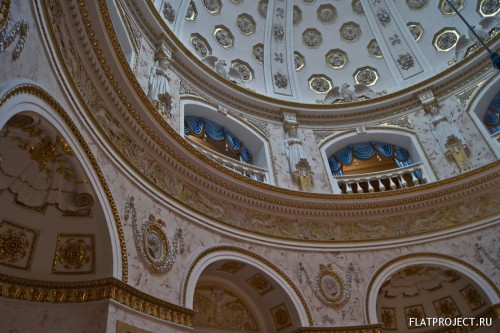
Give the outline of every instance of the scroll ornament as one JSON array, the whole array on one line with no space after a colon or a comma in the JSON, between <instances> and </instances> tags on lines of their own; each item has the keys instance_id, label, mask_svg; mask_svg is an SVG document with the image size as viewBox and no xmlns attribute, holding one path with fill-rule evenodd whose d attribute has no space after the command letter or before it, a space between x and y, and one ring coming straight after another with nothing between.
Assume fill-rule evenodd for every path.
<instances>
[{"instance_id":1,"label":"scroll ornament","mask_svg":"<svg viewBox=\"0 0 500 333\"><path fill-rule=\"evenodd\" d=\"M148 220L139 224L135 204L135 198L131 195L126 204L124 217L127 222L131 217L135 244L138 252L141 256L151 271L156 272L165 272L171 269L176 260L176 255L184 253L184 240L181 227L177 229L170 243L162 228L166 226L165 222L160 219L156 219L154 215L150 214Z\"/></svg>"}]
</instances>

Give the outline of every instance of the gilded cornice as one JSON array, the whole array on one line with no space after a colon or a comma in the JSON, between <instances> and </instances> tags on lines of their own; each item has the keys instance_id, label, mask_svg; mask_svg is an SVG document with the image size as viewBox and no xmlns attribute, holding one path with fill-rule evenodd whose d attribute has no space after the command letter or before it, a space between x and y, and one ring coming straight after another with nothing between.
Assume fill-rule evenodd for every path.
<instances>
[{"instance_id":1,"label":"gilded cornice","mask_svg":"<svg viewBox=\"0 0 500 333\"><path fill-rule=\"evenodd\" d=\"M77 10L83 22L82 38L89 38L87 54L92 61L96 72L101 71L105 74L99 76L107 92L119 107L113 108L123 113L121 119L126 119L142 139L133 141L138 145L146 141L161 158L152 159L151 155L139 154L145 150L125 151L128 141L120 143L106 135L108 129L93 121L108 144L136 174L142 174L142 180L158 189L174 203L190 211L195 211L204 219L224 226L261 236L282 239L346 242L397 238L418 234L423 235L475 223L496 215L497 211L490 207L481 218L472 217L466 221L461 217L453 216L457 223L446 222L451 207L446 206L441 221L429 228L404 226L405 231L394 233L394 219L413 223L396 214L407 214L410 210L419 211L432 205L442 205L452 200L459 200L475 193L491 191L497 182L499 161L450 179L417 187L381 193L346 195L333 195L297 192L254 181L233 172L205 156L191 145L166 123L150 102L136 80L122 52L110 18L107 12L105 1L101 0L99 4L108 36L120 64L109 61L100 45L84 1L79 2ZM129 94L111 69L111 64L120 66L131 82L136 94ZM156 132L150 124L133 105L139 101L169 136ZM189 182L169 176L173 167L189 178ZM375 226L368 227L358 224L357 220L366 220L369 216ZM129 100L130 96L137 96L139 100ZM390 214L391 218L374 217ZM290 223L300 227L290 228ZM92 118L92 112L87 110L88 115ZM73 90L78 92L77 88L73 83ZM125 133L131 130L121 128ZM196 194L187 196L186 192ZM152 172L153 166L159 167ZM71 75L66 71L69 80ZM292 236L290 230L296 232Z\"/></svg>"},{"instance_id":2,"label":"gilded cornice","mask_svg":"<svg viewBox=\"0 0 500 333\"><path fill-rule=\"evenodd\" d=\"M233 252L242 254L250 257L255 260L259 261L280 276L293 290L299 299L307 316L309 325L314 327L314 324L310 310L302 294L296 284L278 267L270 261L259 255L249 250L229 245L224 245L220 246L217 246L207 249L200 253L190 265L187 271L183 286L181 304L185 307L187 289L190 283L190 279L194 269L201 260L207 256L219 252Z\"/></svg>"},{"instance_id":3,"label":"gilded cornice","mask_svg":"<svg viewBox=\"0 0 500 333\"><path fill-rule=\"evenodd\" d=\"M0 274L0 297L31 302L60 304L83 303L105 300L113 300L127 307L145 314L180 325L192 327L194 311L162 300L139 291L123 282L113 278L99 280L79 282L55 282L32 280L8 276Z\"/></svg>"},{"instance_id":4,"label":"gilded cornice","mask_svg":"<svg viewBox=\"0 0 500 333\"><path fill-rule=\"evenodd\" d=\"M372 276L367 289L365 295L370 295L375 283L380 275L389 267L396 263L410 259L417 258L435 258L447 260L464 267L480 276L483 280L487 282L499 298L500 296L500 290L490 278L477 268L475 266L455 257L443 254L438 253L424 252L416 252L414 253L406 254L388 261L378 268L374 275ZM370 318L369 298L365 296L365 314L369 324L372 324ZM492 309L494 314L498 314L499 308L499 304L494 305ZM488 310L485 314L491 313Z\"/></svg>"},{"instance_id":5,"label":"gilded cornice","mask_svg":"<svg viewBox=\"0 0 500 333\"><path fill-rule=\"evenodd\" d=\"M22 94L26 94L35 96L41 99L51 106L64 121L80 144L88 158L100 182L112 211L115 224L119 239L122 261L122 280L126 282L128 279L128 270L126 245L118 211L111 192L103 173L89 146L71 118L61 105L47 92L39 87L31 84L23 84L13 88L0 97L0 107L2 107L7 101L16 96Z\"/></svg>"}]
</instances>

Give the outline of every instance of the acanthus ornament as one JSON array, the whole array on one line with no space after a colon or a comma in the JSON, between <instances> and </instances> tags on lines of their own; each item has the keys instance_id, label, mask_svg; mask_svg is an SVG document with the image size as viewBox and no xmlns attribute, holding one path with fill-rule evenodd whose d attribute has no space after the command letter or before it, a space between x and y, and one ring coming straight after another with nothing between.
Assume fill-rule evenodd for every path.
<instances>
[{"instance_id":1,"label":"acanthus ornament","mask_svg":"<svg viewBox=\"0 0 500 333\"><path fill-rule=\"evenodd\" d=\"M408 51L407 53L399 55L397 59L397 61L400 66L403 70L408 70L414 66L415 62L413 57Z\"/></svg>"},{"instance_id":2,"label":"acanthus ornament","mask_svg":"<svg viewBox=\"0 0 500 333\"><path fill-rule=\"evenodd\" d=\"M135 204L135 198L129 195L125 208L124 220L127 221L131 218L134 235L134 239L137 250L152 272L164 272L169 270L174 265L177 253L183 254L184 250L184 240L181 228L177 228L171 242L171 247L163 230L166 225L161 219L156 219L154 215L150 214L149 218L139 225L137 215Z\"/></svg>"},{"instance_id":3,"label":"acanthus ornament","mask_svg":"<svg viewBox=\"0 0 500 333\"><path fill-rule=\"evenodd\" d=\"M304 278L311 288L315 296L324 303L331 306L339 306L345 304L350 298L352 279L353 274L356 282L358 273L357 270L352 263L347 267L345 279L342 279L338 274L333 271L332 264L319 264L319 270L312 279L311 276L302 263L303 262L299 262L297 268L297 273L299 282L302 283Z\"/></svg>"},{"instance_id":4,"label":"acanthus ornament","mask_svg":"<svg viewBox=\"0 0 500 333\"><path fill-rule=\"evenodd\" d=\"M283 26L280 24L275 24L273 28L273 35L275 40L279 41L283 40L285 34Z\"/></svg>"},{"instance_id":5,"label":"acanthus ornament","mask_svg":"<svg viewBox=\"0 0 500 333\"><path fill-rule=\"evenodd\" d=\"M391 17L389 13L384 9L380 10L379 10L376 15L378 20L383 27L386 27L391 21Z\"/></svg>"},{"instance_id":6,"label":"acanthus ornament","mask_svg":"<svg viewBox=\"0 0 500 333\"><path fill-rule=\"evenodd\" d=\"M274 79L275 85L279 88L287 88L288 86L288 77L284 74L279 72L275 74L274 75Z\"/></svg>"}]
</instances>

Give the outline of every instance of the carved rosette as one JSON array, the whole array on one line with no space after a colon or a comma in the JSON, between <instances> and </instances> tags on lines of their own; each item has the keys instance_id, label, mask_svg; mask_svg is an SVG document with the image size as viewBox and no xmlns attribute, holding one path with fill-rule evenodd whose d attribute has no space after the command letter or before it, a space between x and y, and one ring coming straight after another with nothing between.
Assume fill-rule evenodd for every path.
<instances>
[{"instance_id":1,"label":"carved rosette","mask_svg":"<svg viewBox=\"0 0 500 333\"><path fill-rule=\"evenodd\" d=\"M198 55L203 58L212 54L212 50L209 43L208 43L206 39L199 34L198 33L194 33L192 34L191 35L190 42L193 48Z\"/></svg>"},{"instance_id":2,"label":"carved rosette","mask_svg":"<svg viewBox=\"0 0 500 333\"><path fill-rule=\"evenodd\" d=\"M307 29L303 32L302 37L304 44L311 48L317 48L322 42L322 36L320 32L316 29L312 28L308 28L310 29Z\"/></svg>"},{"instance_id":3,"label":"carved rosette","mask_svg":"<svg viewBox=\"0 0 500 333\"><path fill-rule=\"evenodd\" d=\"M339 69L343 68L348 64L349 60L349 59L346 52L340 49L332 49L327 53L325 57L326 65L331 68L334 69Z\"/></svg>"},{"instance_id":4,"label":"carved rosette","mask_svg":"<svg viewBox=\"0 0 500 333\"><path fill-rule=\"evenodd\" d=\"M343 24L340 29L340 38L346 41L351 42L357 41L360 37L362 32L360 26L356 23L351 21Z\"/></svg>"},{"instance_id":5,"label":"carved rosette","mask_svg":"<svg viewBox=\"0 0 500 333\"><path fill-rule=\"evenodd\" d=\"M176 15L176 13L170 2L165 2L163 10L163 14L166 19L167 19L169 23L174 23Z\"/></svg>"},{"instance_id":6,"label":"carved rosette","mask_svg":"<svg viewBox=\"0 0 500 333\"><path fill-rule=\"evenodd\" d=\"M230 30L225 26L223 25L217 25L214 30L213 35L217 43L221 46L226 49L230 48L234 46L234 37Z\"/></svg>"},{"instance_id":7,"label":"carved rosette","mask_svg":"<svg viewBox=\"0 0 500 333\"><path fill-rule=\"evenodd\" d=\"M252 54L254 58L259 64L263 64L264 60L264 45L261 43L260 43L253 46Z\"/></svg>"},{"instance_id":8,"label":"carved rosette","mask_svg":"<svg viewBox=\"0 0 500 333\"><path fill-rule=\"evenodd\" d=\"M367 86L371 86L377 83L379 76L378 71L374 68L370 67L366 67L360 68L355 71L354 75L354 79L357 84L361 84Z\"/></svg>"},{"instance_id":9,"label":"carved rosette","mask_svg":"<svg viewBox=\"0 0 500 333\"><path fill-rule=\"evenodd\" d=\"M269 41L270 55L269 61L270 77L273 87L274 93L291 96L292 94L292 87L290 83L289 62L294 60L287 56L289 53L289 40L290 36L286 35L290 32L289 26L293 25L293 19L290 11L293 11L293 6L289 3L285 1L274 1L268 9L268 20L271 21L267 28L271 37Z\"/></svg>"},{"instance_id":10,"label":"carved rosette","mask_svg":"<svg viewBox=\"0 0 500 333\"><path fill-rule=\"evenodd\" d=\"M236 69L240 74L243 81L248 82L252 81L255 77L255 75L254 71L250 65L244 61L239 59L238 59L231 61L231 67Z\"/></svg>"},{"instance_id":11,"label":"carved rosette","mask_svg":"<svg viewBox=\"0 0 500 333\"><path fill-rule=\"evenodd\" d=\"M311 76L308 80L309 86L310 89L317 93L324 94L328 93L332 88L333 84L330 78L326 76L321 74L322 75L315 75Z\"/></svg>"},{"instance_id":12,"label":"carved rosette","mask_svg":"<svg viewBox=\"0 0 500 333\"><path fill-rule=\"evenodd\" d=\"M445 28L436 33L433 40L433 44L436 49L441 52L446 52L450 50L455 47L460 37L460 35L456 29L452 28Z\"/></svg>"},{"instance_id":13,"label":"carved rosette","mask_svg":"<svg viewBox=\"0 0 500 333\"><path fill-rule=\"evenodd\" d=\"M414 22L410 22L406 24L408 28L412 34L412 35L417 42L420 41L423 36L424 32L424 30L420 23Z\"/></svg>"},{"instance_id":14,"label":"carved rosette","mask_svg":"<svg viewBox=\"0 0 500 333\"><path fill-rule=\"evenodd\" d=\"M439 7L439 9L443 15L456 15L455 11L454 11L448 3L444 0L440 0ZM464 8L465 4L465 0L451 0L452 3L457 10L460 11Z\"/></svg>"},{"instance_id":15,"label":"carved rosette","mask_svg":"<svg viewBox=\"0 0 500 333\"><path fill-rule=\"evenodd\" d=\"M407 6L411 9L420 9L426 6L428 2L428 0L406 0L406 2Z\"/></svg>"},{"instance_id":16,"label":"carved rosette","mask_svg":"<svg viewBox=\"0 0 500 333\"><path fill-rule=\"evenodd\" d=\"M213 15L217 14L221 14L220 13L222 9L222 4L221 0L203 0L203 4L205 9L211 14Z\"/></svg>"},{"instance_id":17,"label":"carved rosette","mask_svg":"<svg viewBox=\"0 0 500 333\"><path fill-rule=\"evenodd\" d=\"M256 25L255 21L251 15L244 13L245 14L240 14L237 18L237 19L236 23L239 29L243 34L248 35L255 33L256 29Z\"/></svg>"},{"instance_id":18,"label":"carved rosette","mask_svg":"<svg viewBox=\"0 0 500 333\"><path fill-rule=\"evenodd\" d=\"M52 270L52 274L67 274L71 275L80 274L90 274L95 273L95 242L94 235L88 234L60 234L57 239L56 252L54 258Z\"/></svg>"},{"instance_id":19,"label":"carved rosette","mask_svg":"<svg viewBox=\"0 0 500 333\"><path fill-rule=\"evenodd\" d=\"M148 219L140 223L138 221L134 197L130 195L126 204L124 217L125 221L132 220L132 226L134 234L134 240L138 252L150 270L154 272L164 272L169 270L175 262L177 253L183 254L184 250L184 239L182 233L182 229L177 228L170 244L163 230L165 226L165 222L160 219L156 219L154 215L150 214Z\"/></svg>"},{"instance_id":20,"label":"carved rosette","mask_svg":"<svg viewBox=\"0 0 500 333\"><path fill-rule=\"evenodd\" d=\"M352 0L351 6L354 13L358 15L363 15L365 14L362 6L361 0Z\"/></svg>"},{"instance_id":21,"label":"carved rosette","mask_svg":"<svg viewBox=\"0 0 500 333\"><path fill-rule=\"evenodd\" d=\"M32 258L35 249L38 236L38 232L30 228L16 224L4 220L0 222L0 265L23 270L29 270L31 266Z\"/></svg>"},{"instance_id":22,"label":"carved rosette","mask_svg":"<svg viewBox=\"0 0 500 333\"><path fill-rule=\"evenodd\" d=\"M482 1L478 1L477 10L477 11L481 16L486 17L493 17L499 14L500 12L500 2L497 0L480 0Z\"/></svg>"},{"instance_id":23,"label":"carved rosette","mask_svg":"<svg viewBox=\"0 0 500 333\"><path fill-rule=\"evenodd\" d=\"M335 7L333 5L329 4L323 4L318 7L317 12L317 18L321 23L326 24L334 23L337 17L337 11Z\"/></svg>"}]
</instances>

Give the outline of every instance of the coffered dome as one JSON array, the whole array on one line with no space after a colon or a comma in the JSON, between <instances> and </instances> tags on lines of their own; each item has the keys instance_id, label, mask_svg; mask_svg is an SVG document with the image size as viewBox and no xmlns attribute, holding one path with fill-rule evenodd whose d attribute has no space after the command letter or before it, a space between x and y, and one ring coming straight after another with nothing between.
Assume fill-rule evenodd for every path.
<instances>
[{"instance_id":1,"label":"coffered dome","mask_svg":"<svg viewBox=\"0 0 500 333\"><path fill-rule=\"evenodd\" d=\"M382 95L390 94L424 81L446 70L472 53L477 42L469 33L465 25L444 1L415 0L397 1L368 1L356 0L334 1L304 0L285 1L277 0L192 0L156 2L156 6L167 25L192 54L220 76L256 93L277 99L310 104L325 104L349 102L359 99L372 99ZM487 41L495 36L498 23L495 17L500 10L498 2L456 0L455 4L461 13Z\"/></svg>"}]
</instances>

